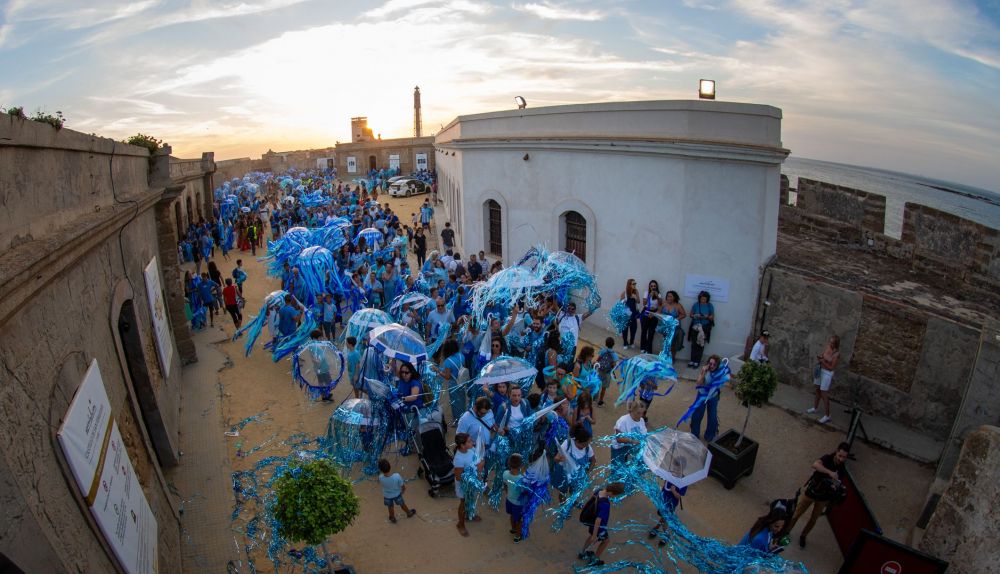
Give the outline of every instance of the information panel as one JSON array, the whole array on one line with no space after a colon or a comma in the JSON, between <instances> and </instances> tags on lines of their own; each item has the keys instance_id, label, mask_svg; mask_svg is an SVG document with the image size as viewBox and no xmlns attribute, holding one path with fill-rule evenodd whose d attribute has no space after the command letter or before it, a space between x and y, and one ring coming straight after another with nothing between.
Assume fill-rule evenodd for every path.
<instances>
[{"instance_id":1,"label":"information panel","mask_svg":"<svg viewBox=\"0 0 1000 574\"><path fill-rule=\"evenodd\" d=\"M158 354L164 379L168 378L174 350L170 327L166 312L162 289L160 283L158 265L155 255L144 270L148 298Z\"/></svg>"},{"instance_id":2,"label":"information panel","mask_svg":"<svg viewBox=\"0 0 1000 574\"><path fill-rule=\"evenodd\" d=\"M347 159L347 169L348 173L357 173L357 164L356 157L350 155Z\"/></svg>"},{"instance_id":3,"label":"information panel","mask_svg":"<svg viewBox=\"0 0 1000 574\"><path fill-rule=\"evenodd\" d=\"M136 476L115 420L111 416L110 404L96 358L91 364L58 432L58 441L89 509L110 547L124 570L129 573L155 573L157 569L157 524Z\"/></svg>"},{"instance_id":4,"label":"information panel","mask_svg":"<svg viewBox=\"0 0 1000 574\"><path fill-rule=\"evenodd\" d=\"M716 277L696 275L685 275L685 282L683 296L691 298L696 298L701 291L707 291L711 296L710 298L711 302L728 302L729 292L730 288L728 279Z\"/></svg>"},{"instance_id":5,"label":"information panel","mask_svg":"<svg viewBox=\"0 0 1000 574\"><path fill-rule=\"evenodd\" d=\"M397 154L389 154L389 168L393 170L399 169L400 165L400 156Z\"/></svg>"},{"instance_id":6,"label":"information panel","mask_svg":"<svg viewBox=\"0 0 1000 574\"><path fill-rule=\"evenodd\" d=\"M419 170L427 170L428 166L427 153L418 153L415 155L416 163L416 168L419 172Z\"/></svg>"}]
</instances>

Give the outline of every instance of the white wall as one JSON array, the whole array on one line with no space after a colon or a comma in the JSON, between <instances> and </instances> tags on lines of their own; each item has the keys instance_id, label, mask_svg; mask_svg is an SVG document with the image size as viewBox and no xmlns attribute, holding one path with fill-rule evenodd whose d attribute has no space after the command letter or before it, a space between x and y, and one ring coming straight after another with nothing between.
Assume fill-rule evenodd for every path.
<instances>
[{"instance_id":1,"label":"white wall","mask_svg":"<svg viewBox=\"0 0 1000 574\"><path fill-rule=\"evenodd\" d=\"M717 140L699 141L689 129L685 142L624 137L619 126L616 136L608 137L599 132L608 122L588 120L587 114L601 118L600 105L591 105L589 113L555 114L545 120L550 130L561 121L571 122L586 143L561 136L504 136L503 119L486 113L494 139L467 137L474 132L461 117L447 128L436 147L444 151L437 155L439 177L449 182L450 195L443 196L467 252L488 251L484 203L492 198L502 205L504 263L510 266L532 245L543 244L552 250L564 248L559 217L568 210L579 211L588 221L586 264L597 276L604 302L602 311L592 319L606 324L605 313L618 298L628 278L636 278L642 291L650 279L657 279L663 291L671 289L681 292L686 309L694 302L682 294L685 273L726 278L730 284L729 302L716 302L716 327L708 350L728 355L740 352L751 327L761 265L775 253L780 161L787 152L758 142L774 141L781 124L772 107L739 105L748 114L760 107L761 116L735 124L752 129L742 139L756 142L753 149L741 143L720 144ZM696 112L702 124L712 124L714 119L703 108ZM731 110L720 113L720 126L734 115ZM664 112L677 124L679 112L672 108ZM645 110L645 124L655 120L655 111ZM516 129L524 131L525 125L518 119ZM447 137L460 131L463 137Z\"/></svg>"}]
</instances>

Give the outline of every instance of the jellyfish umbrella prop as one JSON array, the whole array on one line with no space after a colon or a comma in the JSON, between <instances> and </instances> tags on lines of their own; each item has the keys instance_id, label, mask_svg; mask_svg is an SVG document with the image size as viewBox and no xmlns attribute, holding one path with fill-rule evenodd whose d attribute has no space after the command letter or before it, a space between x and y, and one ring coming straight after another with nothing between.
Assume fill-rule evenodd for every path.
<instances>
[{"instance_id":1,"label":"jellyfish umbrella prop","mask_svg":"<svg viewBox=\"0 0 1000 574\"><path fill-rule=\"evenodd\" d=\"M645 438L642 451L642 460L652 473L679 488L685 487L708 477L712 458L712 454L702 442L692 434L668 428L664 428L648 434Z\"/></svg>"},{"instance_id":2,"label":"jellyfish umbrella prop","mask_svg":"<svg viewBox=\"0 0 1000 574\"><path fill-rule=\"evenodd\" d=\"M521 266L514 266L503 269L492 276L485 282L477 285L473 292L472 301L472 314L479 319L485 319L488 309L492 307L508 309L516 302L520 300L532 300L536 291L540 291L544 283L543 279L529 269Z\"/></svg>"},{"instance_id":3,"label":"jellyfish umbrella prop","mask_svg":"<svg viewBox=\"0 0 1000 574\"><path fill-rule=\"evenodd\" d=\"M391 304L389 309L391 314L397 318L401 318L403 306L407 306L411 308L421 309L429 307L434 305L434 300L422 293L416 292L411 292L398 295Z\"/></svg>"},{"instance_id":4,"label":"jellyfish umbrella prop","mask_svg":"<svg viewBox=\"0 0 1000 574\"><path fill-rule=\"evenodd\" d=\"M345 341L347 337L354 337L360 344L368 341L368 333L373 329L380 326L391 324L393 321L391 316L387 313L379 309L373 308L366 308L356 311L350 318L347 325L342 334L341 338Z\"/></svg>"},{"instance_id":5,"label":"jellyfish umbrella prop","mask_svg":"<svg viewBox=\"0 0 1000 574\"><path fill-rule=\"evenodd\" d=\"M476 380L481 385L493 385L501 383L516 383L523 389L527 390L535 380L537 369L525 360L517 357L503 355L490 361L484 366Z\"/></svg>"},{"instance_id":6,"label":"jellyfish umbrella prop","mask_svg":"<svg viewBox=\"0 0 1000 574\"><path fill-rule=\"evenodd\" d=\"M656 355L644 353L620 362L612 371L612 376L619 384L619 396L616 402L616 406L633 399L644 384L650 384L658 388L661 383L671 383L665 392L652 394L656 396L665 396L670 393L677 378L676 370L669 364Z\"/></svg>"},{"instance_id":7,"label":"jellyfish umbrella prop","mask_svg":"<svg viewBox=\"0 0 1000 574\"><path fill-rule=\"evenodd\" d=\"M267 322L270 312L276 312L284 303L285 296L289 294L282 290L276 290L267 295L265 298L264 304L255 318L246 324L234 334L233 339L235 342L243 333L248 333L248 337L245 345L245 356L249 357L263 328Z\"/></svg>"},{"instance_id":8,"label":"jellyfish umbrella prop","mask_svg":"<svg viewBox=\"0 0 1000 574\"><path fill-rule=\"evenodd\" d=\"M297 259L297 264L305 291L303 304L310 306L315 304L319 296L326 292L326 281L328 273L336 274L337 270L333 255L327 248L319 246L311 246L302 250Z\"/></svg>"},{"instance_id":9,"label":"jellyfish umbrella prop","mask_svg":"<svg viewBox=\"0 0 1000 574\"><path fill-rule=\"evenodd\" d=\"M316 340L303 345L293 356L293 378L300 386L308 391L312 397L320 396L327 397L336 386L342 377L345 369L345 361L343 355L334 344L328 341Z\"/></svg>"},{"instance_id":10,"label":"jellyfish umbrella prop","mask_svg":"<svg viewBox=\"0 0 1000 574\"><path fill-rule=\"evenodd\" d=\"M382 232L371 226L370 228L366 228L360 231L354 241L355 244L359 243L360 239L364 238L367 244L372 250L376 250L380 248L384 240Z\"/></svg>"},{"instance_id":11,"label":"jellyfish umbrella prop","mask_svg":"<svg viewBox=\"0 0 1000 574\"><path fill-rule=\"evenodd\" d=\"M349 472L355 463L362 462L365 474L377 473L377 462L382 452L386 437L386 422L376 401L360 398L352 398L343 402L331 416L328 426L327 436L333 458L337 464Z\"/></svg>"},{"instance_id":12,"label":"jellyfish umbrella prop","mask_svg":"<svg viewBox=\"0 0 1000 574\"><path fill-rule=\"evenodd\" d=\"M427 350L423 339L417 332L397 323L376 327L369 332L370 345L383 355L398 360L408 362L415 365L427 359Z\"/></svg>"},{"instance_id":13,"label":"jellyfish umbrella prop","mask_svg":"<svg viewBox=\"0 0 1000 574\"><path fill-rule=\"evenodd\" d=\"M731 377L731 373L727 358L723 358L720 364L715 371L707 371L704 384L700 385L696 388L697 394L695 400L678 421L676 426L680 426L684 422L690 418L696 410L718 394L720 390Z\"/></svg>"}]
</instances>

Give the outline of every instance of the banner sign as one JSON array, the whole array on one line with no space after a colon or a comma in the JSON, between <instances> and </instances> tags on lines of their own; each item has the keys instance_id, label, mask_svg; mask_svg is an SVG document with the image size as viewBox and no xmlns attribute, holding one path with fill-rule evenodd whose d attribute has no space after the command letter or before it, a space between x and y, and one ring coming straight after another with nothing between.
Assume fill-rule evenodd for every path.
<instances>
[{"instance_id":1,"label":"banner sign","mask_svg":"<svg viewBox=\"0 0 1000 574\"><path fill-rule=\"evenodd\" d=\"M164 379L170 376L169 375L174 349L169 322L166 313L162 289L160 285L159 273L157 260L154 256L144 270L148 298L158 354Z\"/></svg>"},{"instance_id":2,"label":"banner sign","mask_svg":"<svg viewBox=\"0 0 1000 574\"><path fill-rule=\"evenodd\" d=\"M357 164L356 157L350 155L347 159L347 169L348 173L357 173Z\"/></svg>"},{"instance_id":3,"label":"banner sign","mask_svg":"<svg viewBox=\"0 0 1000 574\"><path fill-rule=\"evenodd\" d=\"M416 166L417 170L427 170L428 166L427 153L417 153L415 157L416 157Z\"/></svg>"},{"instance_id":4,"label":"banner sign","mask_svg":"<svg viewBox=\"0 0 1000 574\"><path fill-rule=\"evenodd\" d=\"M157 524L125 449L117 424L112 415L110 404L96 358L91 363L80 387L77 391L57 435L60 446L89 509L120 565L129 574L155 573L157 569Z\"/></svg>"},{"instance_id":5,"label":"banner sign","mask_svg":"<svg viewBox=\"0 0 1000 574\"><path fill-rule=\"evenodd\" d=\"M389 154L389 168L393 170L399 169L400 165L400 156L397 154Z\"/></svg>"}]
</instances>

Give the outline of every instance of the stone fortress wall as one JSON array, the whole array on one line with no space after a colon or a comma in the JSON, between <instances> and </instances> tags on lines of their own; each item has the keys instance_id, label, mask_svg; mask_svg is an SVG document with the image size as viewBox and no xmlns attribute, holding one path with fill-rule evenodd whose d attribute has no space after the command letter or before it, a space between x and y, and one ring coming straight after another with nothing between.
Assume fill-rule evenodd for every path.
<instances>
[{"instance_id":1,"label":"stone fortress wall","mask_svg":"<svg viewBox=\"0 0 1000 574\"><path fill-rule=\"evenodd\" d=\"M982 424L1000 424L1000 406L991 389L1000 378L990 349L996 346L1000 305L1000 231L921 205L906 202L902 237L897 239L884 235L885 197L875 194L800 177L798 190L790 190L788 179L781 176L778 259L764 274L755 325L771 332L771 358L782 382L811 389L815 356L833 332L841 337L841 358L830 397L917 430L943 445L937 475L949 477L965 435ZM796 205L789 204L790 191L797 193Z\"/></svg>"},{"instance_id":2,"label":"stone fortress wall","mask_svg":"<svg viewBox=\"0 0 1000 574\"><path fill-rule=\"evenodd\" d=\"M27 572L115 572L111 551L89 512L57 442L56 433L91 361L96 359L130 460L157 522L158 572L180 572L179 503L169 490L161 469L178 464L181 364L196 360L186 321L177 250L177 228L199 214L210 216L213 161L210 153L197 160L177 160L165 149L151 157L147 150L106 139L0 114L0 219L0 394L0 504L5 518L0 522L0 556ZM160 364L143 270L156 257L175 352L167 365Z\"/></svg>"}]
</instances>

